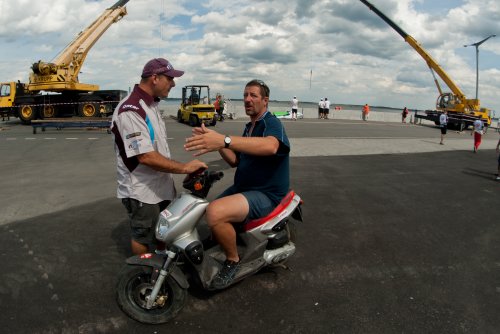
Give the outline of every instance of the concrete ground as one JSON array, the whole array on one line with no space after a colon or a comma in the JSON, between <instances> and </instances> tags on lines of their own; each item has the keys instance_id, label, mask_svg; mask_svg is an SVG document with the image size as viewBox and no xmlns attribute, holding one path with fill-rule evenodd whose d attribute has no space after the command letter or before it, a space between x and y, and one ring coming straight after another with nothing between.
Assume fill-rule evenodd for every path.
<instances>
[{"instance_id":1,"label":"concrete ground","mask_svg":"<svg viewBox=\"0 0 500 334\"><path fill-rule=\"evenodd\" d=\"M129 253L127 221L124 210L115 196L115 170L111 135L99 130L53 130L33 135L30 128L13 121L0 123L1 210L0 221L0 327L4 333L257 333L497 333L500 328L500 229L498 222L500 183L494 180L497 164L495 148L499 135L492 131L486 134L478 154L472 153L472 137L467 133L449 132L444 145L439 145L439 130L433 127L393 123L307 119L283 122L292 143L291 186L303 197L305 222L299 226L298 251L290 261L290 270L278 269L257 274L224 291L209 294L191 287L186 306L172 323L158 326L143 325L126 317L115 304L114 287L118 273ZM175 159L185 161L191 156L182 150L183 139L190 134L190 127L166 119L170 146ZM227 177L213 189L212 197L230 183L233 175L214 153L202 158L213 168L224 169ZM245 120L219 122L215 130L232 135L241 133ZM176 176L178 186L182 176Z\"/></svg>"}]
</instances>

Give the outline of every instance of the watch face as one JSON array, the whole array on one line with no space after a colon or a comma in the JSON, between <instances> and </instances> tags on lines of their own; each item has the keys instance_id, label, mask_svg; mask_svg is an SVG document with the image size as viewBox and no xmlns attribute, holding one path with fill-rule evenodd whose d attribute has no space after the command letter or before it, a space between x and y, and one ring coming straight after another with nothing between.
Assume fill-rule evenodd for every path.
<instances>
[{"instance_id":1,"label":"watch face","mask_svg":"<svg viewBox=\"0 0 500 334\"><path fill-rule=\"evenodd\" d=\"M225 141L226 144L230 144L231 142L231 138L229 137L225 137L224 141Z\"/></svg>"}]
</instances>

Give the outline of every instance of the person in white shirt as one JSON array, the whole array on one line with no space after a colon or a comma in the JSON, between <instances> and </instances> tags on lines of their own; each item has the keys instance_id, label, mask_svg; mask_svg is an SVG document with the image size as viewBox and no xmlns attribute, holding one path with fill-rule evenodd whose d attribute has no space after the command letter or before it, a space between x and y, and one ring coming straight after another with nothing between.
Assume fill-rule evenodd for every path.
<instances>
[{"instance_id":1,"label":"person in white shirt","mask_svg":"<svg viewBox=\"0 0 500 334\"><path fill-rule=\"evenodd\" d=\"M327 97L326 99L325 97L324 102L324 118L327 119L328 119L330 106L330 102Z\"/></svg>"},{"instance_id":2,"label":"person in white shirt","mask_svg":"<svg viewBox=\"0 0 500 334\"><path fill-rule=\"evenodd\" d=\"M324 108L325 106L323 98L322 97L318 105L319 119L323 119L324 117Z\"/></svg>"},{"instance_id":3,"label":"person in white shirt","mask_svg":"<svg viewBox=\"0 0 500 334\"><path fill-rule=\"evenodd\" d=\"M294 96L291 102L292 120L297 120L298 104L299 103L297 98Z\"/></svg>"},{"instance_id":4,"label":"person in white shirt","mask_svg":"<svg viewBox=\"0 0 500 334\"><path fill-rule=\"evenodd\" d=\"M441 134L441 138L440 145L444 145L444 138L447 132L447 128L448 118L447 111L443 111L445 112L441 114L439 118L440 128Z\"/></svg>"},{"instance_id":5,"label":"person in white shirt","mask_svg":"<svg viewBox=\"0 0 500 334\"><path fill-rule=\"evenodd\" d=\"M140 255L152 250L157 244L154 232L159 213L176 197L176 191L172 174L189 174L208 167L205 163L196 159L185 163L178 162L172 159L167 141L167 133L165 123L161 118L159 107L160 99L168 96L171 89L175 87L174 79L183 75L184 71L175 70L168 60L161 58L155 58L146 63L142 73L140 83L135 85L131 93L120 102L113 113L111 129L114 138L117 166L117 197L121 199L129 215L131 234L131 250L134 255Z\"/></svg>"},{"instance_id":6,"label":"person in white shirt","mask_svg":"<svg viewBox=\"0 0 500 334\"><path fill-rule=\"evenodd\" d=\"M484 126L482 120L478 119L474 121L473 125L473 129L470 135L474 135L474 145L473 149L474 153L477 153L479 146L480 146L483 133Z\"/></svg>"}]
</instances>

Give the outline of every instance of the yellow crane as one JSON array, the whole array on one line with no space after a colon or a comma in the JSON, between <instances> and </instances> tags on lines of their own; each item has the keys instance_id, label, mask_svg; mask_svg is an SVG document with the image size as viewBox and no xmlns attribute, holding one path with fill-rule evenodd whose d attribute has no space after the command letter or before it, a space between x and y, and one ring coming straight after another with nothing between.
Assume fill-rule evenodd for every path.
<instances>
[{"instance_id":1,"label":"yellow crane","mask_svg":"<svg viewBox=\"0 0 500 334\"><path fill-rule=\"evenodd\" d=\"M468 99L461 89L455 83L445 71L417 41L383 13L367 0L359 0L374 12L398 33L426 62L430 70L439 93L436 104L436 110L430 110L426 111L426 116L420 117L433 121L437 123L441 112L448 111L450 121L449 124L457 126L461 130L469 126L477 119L480 118L487 127L491 124L490 110L486 108L480 108L480 99ZM452 92L443 92L437 79L435 73L439 76Z\"/></svg>"},{"instance_id":2,"label":"yellow crane","mask_svg":"<svg viewBox=\"0 0 500 334\"><path fill-rule=\"evenodd\" d=\"M58 116L76 116L91 117L110 113L119 100L125 95L127 91L115 90L107 90L99 91L99 85L80 83L78 77L85 60L89 51L110 26L123 18L127 13L125 5L130 0L119 0L112 6L108 8L93 22L76 36L55 58L52 62L39 61L33 64L28 84L17 82L0 83L0 111L9 111L14 115L19 117L24 123L28 124L35 118L50 118ZM60 94L41 94L41 91Z\"/></svg>"}]
</instances>

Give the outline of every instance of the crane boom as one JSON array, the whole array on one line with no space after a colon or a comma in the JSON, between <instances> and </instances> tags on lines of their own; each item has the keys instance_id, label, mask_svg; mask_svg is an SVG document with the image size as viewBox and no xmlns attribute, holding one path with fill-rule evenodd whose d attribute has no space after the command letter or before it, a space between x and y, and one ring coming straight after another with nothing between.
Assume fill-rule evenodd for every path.
<instances>
[{"instance_id":1,"label":"crane boom","mask_svg":"<svg viewBox=\"0 0 500 334\"><path fill-rule=\"evenodd\" d=\"M60 52L53 62L45 62L39 61L33 64L28 87L29 91L39 91L41 90L59 92L70 90L77 91L94 91L100 88L96 85L79 83L78 76L88 53L97 41L112 24L118 21L127 14L125 4L130 0L119 0L112 6L108 8L92 23L84 30L80 32L72 42L64 49Z\"/></svg>"},{"instance_id":2,"label":"crane boom","mask_svg":"<svg viewBox=\"0 0 500 334\"><path fill-rule=\"evenodd\" d=\"M430 55L417 41L383 13L367 0L359 0L394 29L425 61L430 69L439 92L439 96L436 103L437 110L442 111L446 111L459 114L469 114L475 117L479 117L488 124L492 123L489 114L489 109L480 107L480 101L477 99L468 99L462 91L454 82L444 70ZM443 93L439 84L435 76L434 71L441 78L451 91L451 93Z\"/></svg>"},{"instance_id":3,"label":"crane boom","mask_svg":"<svg viewBox=\"0 0 500 334\"><path fill-rule=\"evenodd\" d=\"M462 91L453 81L443 69L432 57L412 36L408 34L400 27L396 23L390 19L367 0L360 0L373 11L396 31L413 49L419 53L421 57L425 60L430 69L436 72L439 76L446 84L454 94L462 100L465 99L465 95ZM437 90L440 90L439 85Z\"/></svg>"}]
</instances>

